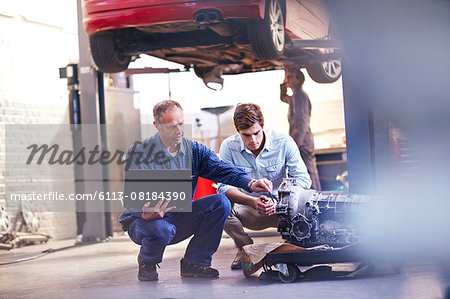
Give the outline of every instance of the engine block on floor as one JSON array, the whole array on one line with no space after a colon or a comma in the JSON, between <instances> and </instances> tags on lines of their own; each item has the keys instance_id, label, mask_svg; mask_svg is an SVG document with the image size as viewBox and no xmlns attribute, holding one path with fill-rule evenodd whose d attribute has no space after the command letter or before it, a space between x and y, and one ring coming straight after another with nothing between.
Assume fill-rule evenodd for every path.
<instances>
[{"instance_id":1,"label":"engine block on floor","mask_svg":"<svg viewBox=\"0 0 450 299\"><path fill-rule=\"evenodd\" d=\"M325 244L336 247L340 247L361 241L356 221L357 212L360 212L365 205L370 201L370 197L362 195L353 195L344 193L328 192L321 192L313 190L305 190L297 184L295 179L287 178L283 180L278 191L279 198L276 208L278 233L279 231L283 238L289 242L304 247L310 247L318 245Z\"/></svg>"}]
</instances>

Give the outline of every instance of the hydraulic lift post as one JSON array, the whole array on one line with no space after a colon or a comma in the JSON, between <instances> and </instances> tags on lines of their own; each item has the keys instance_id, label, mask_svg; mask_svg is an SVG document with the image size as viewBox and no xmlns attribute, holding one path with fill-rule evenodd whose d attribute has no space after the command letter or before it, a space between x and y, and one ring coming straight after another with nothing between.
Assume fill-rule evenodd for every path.
<instances>
[{"instance_id":1,"label":"hydraulic lift post","mask_svg":"<svg viewBox=\"0 0 450 299\"><path fill-rule=\"evenodd\" d=\"M100 113L99 100L98 96L99 94L98 78L97 71L94 69L90 52L88 37L83 28L81 0L77 0L79 55L79 76L80 98L80 105L81 123L85 124L100 125L99 117ZM84 225L82 233L83 237L82 242L95 242L103 240L107 237L107 230L105 216L105 209L103 201L96 201L90 204L95 205L96 212L86 212L86 221ZM103 168L98 165L83 165L84 192L93 194L97 191L104 191L103 181L105 180ZM95 130L95 132L84 130L82 134L83 145L92 148L96 145L101 144L101 136L97 133L101 130ZM90 180L89 184L85 183Z\"/></svg>"}]
</instances>

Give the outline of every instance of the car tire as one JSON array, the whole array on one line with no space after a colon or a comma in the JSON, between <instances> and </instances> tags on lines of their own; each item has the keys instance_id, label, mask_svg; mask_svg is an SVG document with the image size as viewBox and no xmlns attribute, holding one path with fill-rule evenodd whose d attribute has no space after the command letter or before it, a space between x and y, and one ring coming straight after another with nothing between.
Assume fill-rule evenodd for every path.
<instances>
[{"instance_id":1,"label":"car tire","mask_svg":"<svg viewBox=\"0 0 450 299\"><path fill-rule=\"evenodd\" d=\"M306 68L309 75L315 82L320 83L331 83L336 81L340 78L341 74L341 62L338 58L338 60L332 60L323 62L315 63L310 65Z\"/></svg>"},{"instance_id":2,"label":"car tire","mask_svg":"<svg viewBox=\"0 0 450 299\"><path fill-rule=\"evenodd\" d=\"M114 35L107 33L103 33L90 36L90 46L92 55L95 62L100 71L107 73L115 73L125 71L128 67L131 60L131 56L127 56L120 52L116 47L114 40Z\"/></svg>"},{"instance_id":3,"label":"car tire","mask_svg":"<svg viewBox=\"0 0 450 299\"><path fill-rule=\"evenodd\" d=\"M340 78L342 70L341 61L340 59L330 60L321 62L317 62L307 66L307 71L309 75L315 82L322 83L331 83L336 81ZM328 39L332 40L336 39L336 33L332 24L330 22L329 27ZM327 55L328 54L334 53L334 49L328 49L324 51Z\"/></svg>"},{"instance_id":4,"label":"car tire","mask_svg":"<svg viewBox=\"0 0 450 299\"><path fill-rule=\"evenodd\" d=\"M271 60L278 59L283 54L285 46L285 39L284 16L283 9L280 0L266 0L265 16L264 19L251 22L248 26L249 41L255 55L258 60Z\"/></svg>"}]
</instances>

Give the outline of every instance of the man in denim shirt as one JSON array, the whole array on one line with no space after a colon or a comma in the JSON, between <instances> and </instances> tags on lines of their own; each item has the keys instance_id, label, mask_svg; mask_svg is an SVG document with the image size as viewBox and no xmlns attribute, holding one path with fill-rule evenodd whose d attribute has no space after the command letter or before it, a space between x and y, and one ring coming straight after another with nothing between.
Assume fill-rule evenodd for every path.
<instances>
[{"instance_id":1,"label":"man in denim shirt","mask_svg":"<svg viewBox=\"0 0 450 299\"><path fill-rule=\"evenodd\" d=\"M263 129L264 121L262 113L258 105L254 104L241 104L236 107L234 115L234 124L238 134L229 137L223 141L220 150L220 158L246 171L248 175L254 179L267 178L273 183L272 197L276 195L283 178L287 175L298 180L299 185L305 188L310 188L311 180L296 144L290 136L272 131ZM254 230L260 230L270 227L276 227L275 203L267 197L270 193L256 193L251 194L246 190L238 189L227 185L221 184L218 189L218 194L225 194L233 204L230 216L225 224L224 229L233 239L238 249L238 252L231 266L232 269L241 269L241 261L242 247L254 242L244 231L244 227Z\"/></svg>"},{"instance_id":2,"label":"man in denim shirt","mask_svg":"<svg viewBox=\"0 0 450 299\"><path fill-rule=\"evenodd\" d=\"M183 258L180 262L181 266L180 274L184 277L217 277L219 274L217 270L210 267L212 256L219 246L224 224L230 212L230 203L222 193L201 198L192 203L192 212L176 213L171 211L171 207L167 208L169 201L160 200L155 207L150 207L148 202L142 208L142 212L134 212L126 209L119 217L119 221L135 243L141 245L138 261L139 266L138 279L142 281L157 280L158 276L156 269L156 265L161 262L166 245L175 244L192 236ZM212 151L202 144L184 138L183 124L184 120L182 108L178 102L168 100L159 103L153 108L154 124L158 131L156 135L132 146L127 153L127 161L131 161L129 168L134 169L188 169L192 168L193 180L192 184L194 192L199 176L215 181L233 185L249 192L272 191L272 184L268 179L253 180L242 170L220 160ZM149 160L147 157L152 155L150 151L157 153L158 159Z\"/></svg>"}]
</instances>

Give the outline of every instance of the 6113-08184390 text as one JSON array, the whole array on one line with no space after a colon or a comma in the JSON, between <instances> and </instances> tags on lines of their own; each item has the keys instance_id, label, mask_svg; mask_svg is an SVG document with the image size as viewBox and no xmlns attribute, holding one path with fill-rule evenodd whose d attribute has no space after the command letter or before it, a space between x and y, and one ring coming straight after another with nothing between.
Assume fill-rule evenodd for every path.
<instances>
[{"instance_id":1,"label":"6113-08184390 text","mask_svg":"<svg viewBox=\"0 0 450 299\"><path fill-rule=\"evenodd\" d=\"M30 193L11 193L9 197L13 201L63 201L67 200L71 201L76 200L84 200L88 201L93 200L110 201L128 199L139 201L153 201L160 200L183 201L186 199L186 192L132 192L128 195L124 195L123 192L100 192L88 193L66 194L54 191L49 192L43 193L32 192Z\"/></svg>"}]
</instances>

